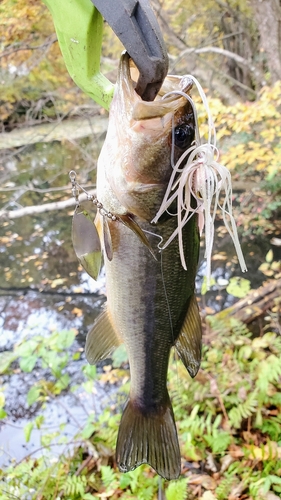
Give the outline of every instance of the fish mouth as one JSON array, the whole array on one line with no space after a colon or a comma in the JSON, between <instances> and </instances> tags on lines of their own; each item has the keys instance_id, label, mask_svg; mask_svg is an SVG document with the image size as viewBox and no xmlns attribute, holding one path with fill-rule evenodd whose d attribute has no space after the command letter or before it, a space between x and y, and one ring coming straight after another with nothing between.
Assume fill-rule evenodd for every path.
<instances>
[{"instance_id":1,"label":"fish mouth","mask_svg":"<svg viewBox=\"0 0 281 500\"><path fill-rule=\"evenodd\" d=\"M137 78L137 69L127 52L123 52L120 59L116 89L117 96L116 101L120 103L122 110L130 121L136 121L147 120L155 118L168 118L162 122L162 128L165 121L170 123L170 116L174 114L186 105L187 101L184 94L188 94L192 87L192 79L187 79L182 89L180 83L182 79L175 76L167 76L159 92L154 101L145 101L137 94L135 90ZM172 87L174 90L177 82L179 91L171 91Z\"/></svg>"}]
</instances>

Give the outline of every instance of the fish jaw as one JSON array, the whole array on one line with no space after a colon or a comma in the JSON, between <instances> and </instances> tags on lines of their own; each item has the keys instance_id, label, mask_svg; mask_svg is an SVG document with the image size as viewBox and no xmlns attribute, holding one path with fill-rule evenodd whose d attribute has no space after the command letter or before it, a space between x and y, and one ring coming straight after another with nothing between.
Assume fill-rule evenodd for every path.
<instances>
[{"instance_id":1,"label":"fish jaw","mask_svg":"<svg viewBox=\"0 0 281 500\"><path fill-rule=\"evenodd\" d=\"M188 120L193 123L193 116L190 103L184 97L174 96L173 98L161 99L151 102L142 101L134 89L134 83L130 74L129 58L128 54L122 54L117 82L111 108L107 135L98 162L97 197L109 211L118 214L131 213L143 220L151 221L158 209L165 193L172 170L172 163L176 162L182 151L174 150L174 158L171 157L172 129L180 122Z\"/></svg>"}]
</instances>

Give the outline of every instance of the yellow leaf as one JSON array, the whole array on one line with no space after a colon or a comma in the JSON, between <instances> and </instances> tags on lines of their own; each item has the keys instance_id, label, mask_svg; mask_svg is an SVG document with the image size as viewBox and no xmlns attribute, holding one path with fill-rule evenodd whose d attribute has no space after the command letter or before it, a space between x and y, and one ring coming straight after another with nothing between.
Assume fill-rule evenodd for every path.
<instances>
[{"instance_id":1,"label":"yellow leaf","mask_svg":"<svg viewBox=\"0 0 281 500\"><path fill-rule=\"evenodd\" d=\"M280 459L281 457L281 447L278 447L277 442L271 441L269 443L265 445L260 447L258 446L246 445L246 446L250 451L249 458L253 460L264 461L271 459L271 460L276 458Z\"/></svg>"},{"instance_id":2,"label":"yellow leaf","mask_svg":"<svg viewBox=\"0 0 281 500\"><path fill-rule=\"evenodd\" d=\"M51 288L56 288L58 286L63 284L66 280L66 278L58 278L54 280L53 280L51 284Z\"/></svg>"},{"instance_id":3,"label":"yellow leaf","mask_svg":"<svg viewBox=\"0 0 281 500\"><path fill-rule=\"evenodd\" d=\"M271 263L273 260L273 252L271 248L266 255L265 259L267 263Z\"/></svg>"},{"instance_id":4,"label":"yellow leaf","mask_svg":"<svg viewBox=\"0 0 281 500\"><path fill-rule=\"evenodd\" d=\"M80 309L76 307L71 311L71 312L77 316L77 317L81 317L83 315L83 311Z\"/></svg>"}]
</instances>

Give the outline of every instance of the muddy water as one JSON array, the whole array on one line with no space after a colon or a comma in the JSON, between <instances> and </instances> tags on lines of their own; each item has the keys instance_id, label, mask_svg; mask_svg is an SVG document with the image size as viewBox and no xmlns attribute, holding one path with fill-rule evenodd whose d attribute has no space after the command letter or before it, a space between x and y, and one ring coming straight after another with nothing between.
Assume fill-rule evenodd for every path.
<instances>
[{"instance_id":1,"label":"muddy water","mask_svg":"<svg viewBox=\"0 0 281 500\"><path fill-rule=\"evenodd\" d=\"M95 283L79 266L71 244L71 210L67 209L32 217L30 216L4 222L0 230L0 352L11 351L15 344L34 335L45 335L47 340L51 332L75 328L79 332L72 349L81 353L81 358L70 363L67 367L73 386L79 386L74 393L65 393L54 400L50 400L42 411L37 403L28 408L26 401L27 392L37 380L45 376L44 371L36 367L31 373L22 373L17 366L10 375L2 375L0 380L5 393L7 418L0 425L0 447L2 451L0 466L8 463L11 458L20 460L37 449L40 455L40 440L42 433L59 430L61 424L66 424L63 433L69 440L73 439L79 428L83 426L90 411L94 420L110 400L111 392L117 388L110 388L100 382L96 382L93 393L89 394L82 389L83 375L82 368L86 362L83 353L86 333L105 302L104 274ZM80 182L91 187L95 184L95 164L101 141L94 142L84 138L75 145L68 143L37 144L6 157L4 165L4 178L6 190L0 193L1 205L10 209L64 199L70 196L68 173L72 168L81 176ZM216 282L202 300L202 305L210 311L218 311L232 304L236 299L226 293L225 288L230 278L241 274L230 238L220 231L214 248L213 275ZM270 247L270 242L262 237L258 239L243 239L242 244L249 271L246 276L255 288L263 282L264 276L258 269ZM29 444L25 442L23 428L39 411L44 414L45 420L42 430L33 430ZM202 251L196 284L198 294L201 289L205 268ZM61 445L57 444L53 451L61 451ZM56 190L66 186L69 192Z\"/></svg>"}]
</instances>

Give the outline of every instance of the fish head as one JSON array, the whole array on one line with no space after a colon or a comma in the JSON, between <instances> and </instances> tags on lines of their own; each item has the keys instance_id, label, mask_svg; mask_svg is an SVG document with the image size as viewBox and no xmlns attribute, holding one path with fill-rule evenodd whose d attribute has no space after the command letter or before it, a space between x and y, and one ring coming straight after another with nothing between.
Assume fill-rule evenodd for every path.
<instances>
[{"instance_id":1,"label":"fish head","mask_svg":"<svg viewBox=\"0 0 281 500\"><path fill-rule=\"evenodd\" d=\"M98 163L98 179L97 183L98 197L107 209L117 214L123 214L128 213L143 220L151 221L155 215L160 205L167 187L173 168L181 156L191 145L194 139L195 122L192 101L186 97L192 86L192 81L185 79L183 85L183 79L176 77L166 77L163 87L155 100L151 102L143 101L135 90L135 82L132 77L130 56L123 52L120 62L116 87L110 111L107 136Z\"/></svg>"}]
</instances>

